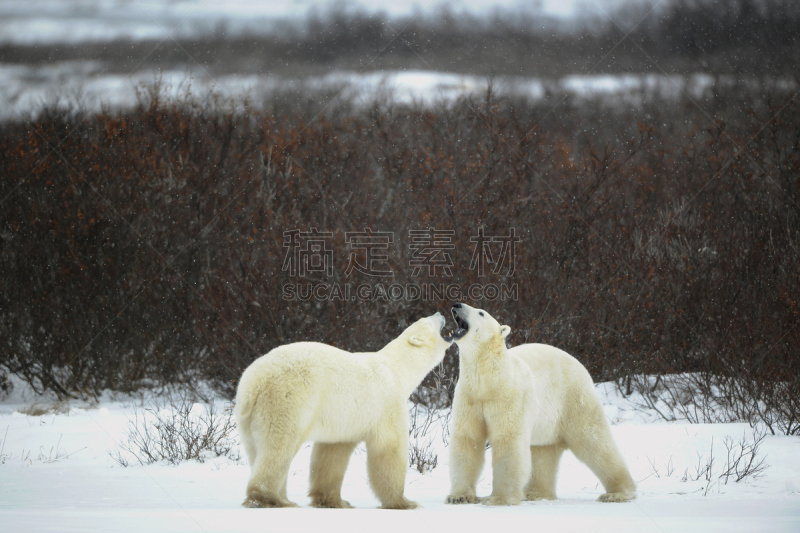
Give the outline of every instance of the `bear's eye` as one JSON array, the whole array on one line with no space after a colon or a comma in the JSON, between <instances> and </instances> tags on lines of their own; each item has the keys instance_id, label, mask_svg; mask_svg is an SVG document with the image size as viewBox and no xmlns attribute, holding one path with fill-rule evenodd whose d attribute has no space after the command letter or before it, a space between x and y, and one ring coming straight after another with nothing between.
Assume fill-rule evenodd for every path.
<instances>
[{"instance_id":1,"label":"bear's eye","mask_svg":"<svg viewBox=\"0 0 800 533\"><path fill-rule=\"evenodd\" d=\"M480 316L484 316L484 314L481 310L479 313Z\"/></svg>"}]
</instances>

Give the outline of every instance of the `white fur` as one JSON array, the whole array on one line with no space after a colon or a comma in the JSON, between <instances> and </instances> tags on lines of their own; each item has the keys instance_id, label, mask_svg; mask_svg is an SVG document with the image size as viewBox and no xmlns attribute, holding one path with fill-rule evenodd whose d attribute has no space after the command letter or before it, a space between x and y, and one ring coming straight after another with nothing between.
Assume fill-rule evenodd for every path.
<instances>
[{"instance_id":1,"label":"white fur","mask_svg":"<svg viewBox=\"0 0 800 533\"><path fill-rule=\"evenodd\" d=\"M403 494L408 451L408 422L407 399L429 371L442 360L450 343L441 338L440 331L445 319L438 314L418 320L380 351L368 353L350 353L322 343L302 342L278 347L255 361L244 372L238 385L235 413L251 470L244 506L252 507L282 507L296 505L286 497L286 484L290 463L303 442L313 441L309 494L315 507L351 507L340 495L342 481L351 453L359 442L366 441L369 481L384 508L414 508L416 504L406 499Z\"/></svg>"},{"instance_id":2,"label":"white fur","mask_svg":"<svg viewBox=\"0 0 800 533\"><path fill-rule=\"evenodd\" d=\"M463 305L457 311L469 326L466 335L456 341L459 347L460 373L454 396L452 438L450 446L450 468L451 490L447 503L472 503L478 501L474 488L482 468L486 441L492 445L493 492L484 503L495 505L519 504L520 500L554 499L558 464L564 450L569 449L597 475L606 489L599 501L625 501L635 498L635 484L615 443L589 373L576 359L558 348L541 344L528 344L507 349L504 341L511 328L501 325L486 312Z\"/></svg>"}]
</instances>

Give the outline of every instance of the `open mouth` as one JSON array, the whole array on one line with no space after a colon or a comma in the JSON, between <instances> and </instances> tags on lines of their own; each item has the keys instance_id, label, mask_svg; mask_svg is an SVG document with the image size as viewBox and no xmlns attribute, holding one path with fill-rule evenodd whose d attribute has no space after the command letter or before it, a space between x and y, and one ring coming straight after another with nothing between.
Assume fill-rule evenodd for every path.
<instances>
[{"instance_id":1,"label":"open mouth","mask_svg":"<svg viewBox=\"0 0 800 533\"><path fill-rule=\"evenodd\" d=\"M468 332L469 328L467 321L460 316L457 308L453 307L451 311L457 326L455 330L450 331L448 334L442 333L442 337L446 340L451 341L457 340L463 337Z\"/></svg>"},{"instance_id":2,"label":"open mouth","mask_svg":"<svg viewBox=\"0 0 800 533\"><path fill-rule=\"evenodd\" d=\"M469 328L469 326L466 320L465 320L459 315L458 311L454 309L452 312L454 319L456 322L459 330L464 330L464 334Z\"/></svg>"}]
</instances>

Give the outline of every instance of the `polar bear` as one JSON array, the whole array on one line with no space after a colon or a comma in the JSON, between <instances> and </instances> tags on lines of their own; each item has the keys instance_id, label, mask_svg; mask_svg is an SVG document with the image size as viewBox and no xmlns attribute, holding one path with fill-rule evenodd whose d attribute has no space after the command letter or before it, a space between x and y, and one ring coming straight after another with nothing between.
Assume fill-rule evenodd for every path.
<instances>
[{"instance_id":1,"label":"polar bear","mask_svg":"<svg viewBox=\"0 0 800 533\"><path fill-rule=\"evenodd\" d=\"M450 469L451 491L446 503L473 503L480 500L476 497L476 484L483 465L487 440L492 445L493 491L484 503L491 505L516 505L522 500L555 499L558 463L565 449L569 449L596 474L607 490L598 501L616 502L634 499L636 486L614 441L608 423L588 372L577 360L562 350L543 344L528 344L506 349L505 339L510 332L509 326L501 325L487 312L462 304L455 304L451 310L459 328L454 334L459 350L460 373L453 400L453 422L450 449Z\"/></svg>"},{"instance_id":2,"label":"polar bear","mask_svg":"<svg viewBox=\"0 0 800 533\"><path fill-rule=\"evenodd\" d=\"M404 484L408 457L408 397L432 368L440 363L452 341L440 333L446 321L440 312L413 324L380 351L371 353L350 353L322 343L300 342L278 347L256 360L244 371L237 389L235 415L251 470L243 507L288 507L297 505L287 499L287 478L291 462L303 442L313 441L309 493L314 507L349 508L351 504L341 499L341 485L350 456L358 443L366 441L368 477L371 487L384 508L401 509L416 508L417 504L404 498Z\"/></svg>"}]
</instances>

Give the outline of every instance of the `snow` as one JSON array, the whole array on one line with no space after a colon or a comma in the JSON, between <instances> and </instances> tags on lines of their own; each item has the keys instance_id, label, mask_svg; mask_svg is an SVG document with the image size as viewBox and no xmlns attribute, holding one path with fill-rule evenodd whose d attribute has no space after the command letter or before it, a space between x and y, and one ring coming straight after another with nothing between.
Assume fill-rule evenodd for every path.
<instances>
[{"instance_id":1,"label":"snow","mask_svg":"<svg viewBox=\"0 0 800 533\"><path fill-rule=\"evenodd\" d=\"M223 95L241 99L245 94L256 107L277 90L306 88L312 90L331 88L340 90L340 96L364 103L383 93L391 94L395 102L430 104L452 101L463 95L485 93L489 81L487 77L424 70L367 72L338 71L322 76L313 76L301 79L267 75L231 75L213 76L205 71L193 71L189 68L168 70L139 70L128 75L106 74L103 62L60 62L43 65L0 65L0 120L28 118L46 105L64 107L71 103L79 102L84 110L98 111L104 106L111 109L131 108L136 104L136 89L159 80L169 95L178 96L190 91L192 95L203 97L213 90ZM655 97L677 99L684 91L696 100L708 96L715 83L734 83L735 79L698 74L686 76L668 76L653 74L625 75L571 75L559 80L548 80L536 78L496 78L491 81L495 93L525 96L533 100L545 99L547 92L563 92L577 98L599 98L611 103L641 104L644 100ZM784 90L796 88L796 82L786 79L777 79L772 82Z\"/></svg>"},{"instance_id":2,"label":"snow","mask_svg":"<svg viewBox=\"0 0 800 533\"><path fill-rule=\"evenodd\" d=\"M191 461L174 466L162 464L122 467L109 455L125 437L125 427L148 398L140 396L107 395L96 402L55 405L51 399L34 396L18 384L16 391L0 403L0 523L5 531L321 531L462 531L535 530L543 531L730 532L744 531L800 532L800 437L766 436L759 452L769 466L760 477L725 483L717 477L724 461L724 439L751 438L752 430L747 424L717 424L695 425L683 422L661 423L655 414L637 407L635 399L622 399L609 384L597 385L617 440L639 485L639 498L632 503L606 504L595 502L603 489L588 469L567 452L562 461L558 486L559 500L550 502L526 502L514 508L494 508L481 505L451 506L442 503L449 489L445 421L434 420L423 435L411 436L411 443L430 444L438 454L438 466L426 475L409 468L405 494L423 507L412 511L388 511L376 509L379 503L367 487L366 450L359 446L351 460L342 491L355 510L310 509L306 495L311 444L303 445L292 465L288 483L289 498L301 505L299 509L241 509L249 469L240 458L209 458L203 463ZM691 479L699 464L706 464L713 445L715 461L710 481ZM491 491L491 469L486 467L478 487L479 496ZM206 407L198 402L190 408L193 416L200 416ZM219 399L214 404L219 411L231 406ZM682 482L685 471L690 479Z\"/></svg>"}]
</instances>

